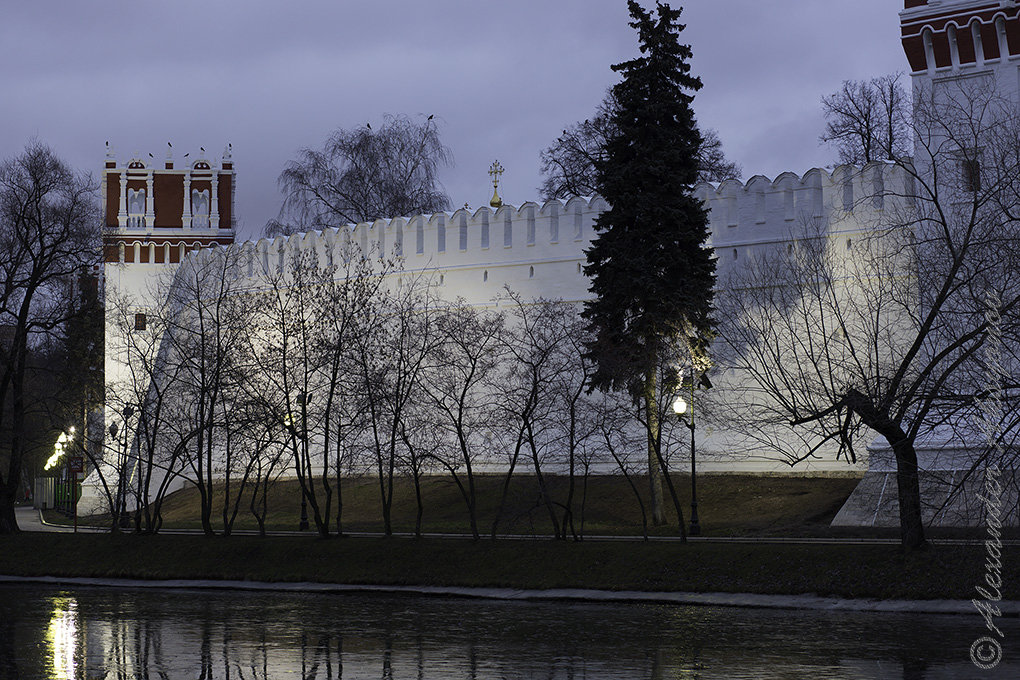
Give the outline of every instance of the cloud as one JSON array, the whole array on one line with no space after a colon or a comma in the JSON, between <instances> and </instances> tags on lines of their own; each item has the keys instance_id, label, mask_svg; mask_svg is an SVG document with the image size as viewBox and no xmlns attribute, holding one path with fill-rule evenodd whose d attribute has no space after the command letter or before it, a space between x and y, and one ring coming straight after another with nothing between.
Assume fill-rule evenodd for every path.
<instances>
[{"instance_id":1,"label":"cloud","mask_svg":"<svg viewBox=\"0 0 1020 680\"><path fill-rule=\"evenodd\" d=\"M0 111L0 158L15 154L35 135L73 164L98 172L108 138L122 158L135 150L162 154L169 138L180 154L201 146L218 151L231 141L238 173L237 211L250 238L280 207L274 180L299 147L320 145L333 129L379 120L384 113L436 114L457 164L441 177L455 204L484 205L492 191L486 170L495 157L507 168L500 191L514 204L537 197L539 154L566 126L589 115L616 77L609 65L635 56L638 47L623 2L514 0L513 4L456 0L374 0L214 3L181 0L171 3L134 3L118 0L101 3L65 3L57 13L41 3L15 3L6 8L0 35L0 89L6 96ZM695 52L694 69L706 84L694 102L700 123L718 129L727 152L750 174L804 169L826 157L817 145L818 99L845 80L895 71L905 66L897 40L897 7L885 0L838 3L797 0L774 3L728 0L690 3L683 16Z\"/></svg>"}]
</instances>

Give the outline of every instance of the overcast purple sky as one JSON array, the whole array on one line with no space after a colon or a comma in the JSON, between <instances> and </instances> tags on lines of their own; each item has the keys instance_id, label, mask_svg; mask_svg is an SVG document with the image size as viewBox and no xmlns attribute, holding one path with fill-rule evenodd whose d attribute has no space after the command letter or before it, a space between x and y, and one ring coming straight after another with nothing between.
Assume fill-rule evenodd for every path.
<instances>
[{"instance_id":1,"label":"overcast purple sky","mask_svg":"<svg viewBox=\"0 0 1020 680\"><path fill-rule=\"evenodd\" d=\"M625 0L304 0L297 2L129 2L106 0L102 2L12 2L4 4L0 31L0 158L16 155L33 136L50 145L71 164L98 174L108 139L122 162L135 151L164 159L167 141L172 141L178 157L203 145L215 160L230 141L238 174L237 207L241 238L255 237L280 207L276 176L299 147L320 145L333 129L380 122L384 113L434 114L456 163L440 173L455 206L486 204L492 192L487 169L496 157L506 169L500 189L505 201L516 204L537 198L540 150L549 145L566 125L589 116L616 76L608 67L637 54L636 34L629 26ZM693 71L705 82L694 103L701 126L717 128L728 156L743 166L745 177L829 165L835 154L817 142L823 125L818 100L846 79L862 79L907 68L898 39L898 0L686 0L682 38L693 46Z\"/></svg>"}]
</instances>

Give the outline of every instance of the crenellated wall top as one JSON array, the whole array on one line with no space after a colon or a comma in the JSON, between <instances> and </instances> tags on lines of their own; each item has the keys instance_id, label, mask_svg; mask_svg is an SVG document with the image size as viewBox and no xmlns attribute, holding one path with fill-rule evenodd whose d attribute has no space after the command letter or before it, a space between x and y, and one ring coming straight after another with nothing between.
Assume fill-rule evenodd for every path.
<instances>
[{"instance_id":1,"label":"crenellated wall top","mask_svg":"<svg viewBox=\"0 0 1020 680\"><path fill-rule=\"evenodd\" d=\"M712 242L715 246L744 241L788 238L793 229L809 221L828 225L834 217L840 219L866 211L872 212L882 210L889 195L903 196L913 194L910 173L896 163L883 161L860 166L841 165L829 170L815 167L800 175L786 171L772 180L762 175L755 175L746 181L728 180L718 183L701 183L695 186L694 193L709 209Z\"/></svg>"},{"instance_id":2,"label":"crenellated wall top","mask_svg":"<svg viewBox=\"0 0 1020 680\"><path fill-rule=\"evenodd\" d=\"M585 245L592 240L594 220L609 206L598 196L524 203L519 206L505 204L495 211L485 206L472 210L462 208L454 211L404 216L299 233L238 244L242 248L260 253L267 262L282 251L331 249L352 242L379 257L397 256L412 264L415 259L438 266L466 265L472 263L525 260L574 256L580 251L578 244Z\"/></svg>"}]
</instances>

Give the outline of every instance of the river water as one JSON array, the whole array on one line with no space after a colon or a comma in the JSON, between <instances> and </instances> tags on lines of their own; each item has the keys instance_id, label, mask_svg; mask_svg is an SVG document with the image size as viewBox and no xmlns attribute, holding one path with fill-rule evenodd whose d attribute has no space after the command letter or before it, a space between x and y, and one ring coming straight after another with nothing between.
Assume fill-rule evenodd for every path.
<instances>
[{"instance_id":1,"label":"river water","mask_svg":"<svg viewBox=\"0 0 1020 680\"><path fill-rule=\"evenodd\" d=\"M1005 622L1005 658L993 672L980 671L969 661L970 644L986 632L980 615L946 616L696 607L663 605L511 602L410 596L56 587L0 584L0 679L187 678L246 680L278 678L331 679L625 679L637 678L770 679L907 679L1020 677L1020 627L1015 619Z\"/></svg>"}]
</instances>

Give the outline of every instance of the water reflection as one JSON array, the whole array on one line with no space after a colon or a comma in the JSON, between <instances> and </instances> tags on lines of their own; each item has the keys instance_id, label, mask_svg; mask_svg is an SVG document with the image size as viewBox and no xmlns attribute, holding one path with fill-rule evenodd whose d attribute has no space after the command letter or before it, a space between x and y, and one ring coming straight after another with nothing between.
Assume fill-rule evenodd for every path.
<instances>
[{"instance_id":1,"label":"water reflection","mask_svg":"<svg viewBox=\"0 0 1020 680\"><path fill-rule=\"evenodd\" d=\"M52 649L52 677L58 680L73 680L81 675L76 666L76 661L81 655L76 653L75 646L78 642L77 609L76 599L66 597L54 597L53 602L53 612L47 636L47 640Z\"/></svg>"},{"instance_id":2,"label":"water reflection","mask_svg":"<svg viewBox=\"0 0 1020 680\"><path fill-rule=\"evenodd\" d=\"M0 678L187 678L251 680L296 676L305 679L448 679L529 678L575 680L590 678L764 678L903 679L968 678L977 674L967 656L970 643L981 631L981 617L856 614L655 606L552 603L508 603L451 599L307 594L101 589L54 590L39 586L0 586ZM1020 677L1020 667L1009 663L1008 659L988 677ZM1006 641L1020 639L1015 619L1005 624Z\"/></svg>"}]
</instances>

